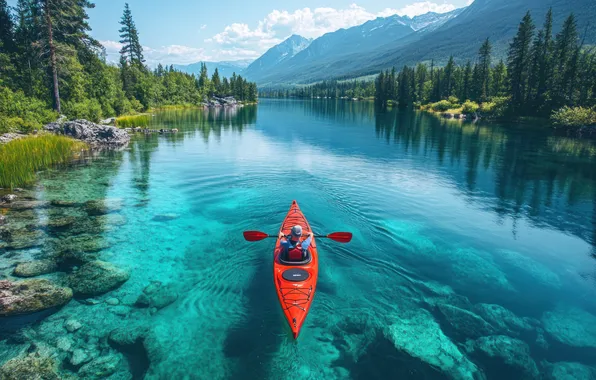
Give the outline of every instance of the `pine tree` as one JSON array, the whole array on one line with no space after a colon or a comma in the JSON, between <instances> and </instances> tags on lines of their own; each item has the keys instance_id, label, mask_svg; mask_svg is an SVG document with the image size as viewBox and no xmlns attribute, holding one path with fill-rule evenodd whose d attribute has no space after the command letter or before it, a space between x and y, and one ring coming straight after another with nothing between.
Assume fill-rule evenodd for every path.
<instances>
[{"instance_id":1,"label":"pine tree","mask_svg":"<svg viewBox=\"0 0 596 380\"><path fill-rule=\"evenodd\" d=\"M222 89L221 80L219 75L218 68L216 67L212 76L211 80L213 87L213 91L219 96L223 95L222 94Z\"/></svg>"},{"instance_id":2,"label":"pine tree","mask_svg":"<svg viewBox=\"0 0 596 380\"><path fill-rule=\"evenodd\" d=\"M443 89L442 98L447 98L452 95L453 95L454 79L455 62L453 56L451 56L444 70L443 83L444 81L445 85Z\"/></svg>"},{"instance_id":3,"label":"pine tree","mask_svg":"<svg viewBox=\"0 0 596 380\"><path fill-rule=\"evenodd\" d=\"M536 102L548 108L547 102L548 104L550 101L552 88L553 62L553 53L554 47L552 35L553 25L553 19L552 8L550 8L547 14L543 28L543 36L542 51L539 57L538 68L538 80L536 92Z\"/></svg>"},{"instance_id":4,"label":"pine tree","mask_svg":"<svg viewBox=\"0 0 596 380\"><path fill-rule=\"evenodd\" d=\"M525 112L525 103L527 96L528 79L530 70L531 59L530 48L535 28L529 11L527 12L519 26L517 34L510 46L508 57L509 79L511 89L512 101L512 110Z\"/></svg>"},{"instance_id":5,"label":"pine tree","mask_svg":"<svg viewBox=\"0 0 596 380\"><path fill-rule=\"evenodd\" d=\"M507 82L507 68L502 59L495 67L492 74L492 83L491 95L498 97L505 96L507 90L506 86Z\"/></svg>"},{"instance_id":6,"label":"pine tree","mask_svg":"<svg viewBox=\"0 0 596 380\"><path fill-rule=\"evenodd\" d=\"M120 43L124 45L120 51L121 55L126 57L129 62L134 64L143 65L144 59L142 52L143 50L140 43L137 29L132 17L132 13L128 3L126 3L123 15L120 22L123 27L119 30L120 36Z\"/></svg>"},{"instance_id":7,"label":"pine tree","mask_svg":"<svg viewBox=\"0 0 596 380\"><path fill-rule=\"evenodd\" d=\"M15 48L14 39L14 26L12 18L6 0L0 0L0 53L4 53L6 54L13 53Z\"/></svg>"},{"instance_id":8,"label":"pine tree","mask_svg":"<svg viewBox=\"0 0 596 380\"><path fill-rule=\"evenodd\" d=\"M574 82L574 78L577 68L577 59L579 58L578 49L578 36L576 23L574 15L572 13L566 20L561 31L557 35L555 43L555 62L554 83L553 98L555 107L560 107L564 105L569 105L571 100L569 95L572 90Z\"/></svg>"},{"instance_id":9,"label":"pine tree","mask_svg":"<svg viewBox=\"0 0 596 380\"><path fill-rule=\"evenodd\" d=\"M492 47L488 37L481 47L479 53L479 70L480 80L479 87L480 91L479 96L479 102L486 102L488 99L490 91L490 77L491 61Z\"/></svg>"},{"instance_id":10,"label":"pine tree","mask_svg":"<svg viewBox=\"0 0 596 380\"><path fill-rule=\"evenodd\" d=\"M472 72L472 65L470 61L468 61L464 70L462 91L460 95L459 96L462 101L465 101L471 99Z\"/></svg>"}]
</instances>

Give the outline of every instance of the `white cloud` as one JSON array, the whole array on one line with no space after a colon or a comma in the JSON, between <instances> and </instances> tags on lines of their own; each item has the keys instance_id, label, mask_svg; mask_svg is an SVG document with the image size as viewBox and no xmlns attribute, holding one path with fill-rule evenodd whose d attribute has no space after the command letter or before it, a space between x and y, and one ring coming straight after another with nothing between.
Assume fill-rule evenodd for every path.
<instances>
[{"instance_id":1,"label":"white cloud","mask_svg":"<svg viewBox=\"0 0 596 380\"><path fill-rule=\"evenodd\" d=\"M173 63L178 64L186 64L193 63L204 60L209 60L213 58L206 53L204 48L197 48L179 45L172 45L155 48L143 46L143 52L147 65L154 67L159 63L169 64ZM108 61L115 63L119 61L119 52L123 45L118 42L109 40L100 42L106 49Z\"/></svg>"},{"instance_id":2,"label":"white cloud","mask_svg":"<svg viewBox=\"0 0 596 380\"><path fill-rule=\"evenodd\" d=\"M273 10L252 29L246 23L236 23L226 26L224 30L210 38L205 40L206 43L213 43L223 46L239 46L262 52L286 38L292 34L297 34L311 38L316 38L326 33L335 31L341 28L347 28L359 25L367 21L380 17L385 17L396 14L411 17L429 12L445 13L457 9L453 4L424 1L410 4L400 9L387 8L380 12L373 13L356 4L352 4L348 8L340 9L325 7L312 9L308 8L298 9L292 12L285 10Z\"/></svg>"},{"instance_id":3,"label":"white cloud","mask_svg":"<svg viewBox=\"0 0 596 380\"><path fill-rule=\"evenodd\" d=\"M445 13L455 9L453 4L428 1L418 1L398 9L387 8L380 12L370 12L357 4L353 4L346 8L340 9L325 7L311 9L307 7L292 11L282 10L273 10L261 20L252 29L247 23L233 23L225 27L223 31L204 40L205 47L201 48L178 45L163 46L158 48L144 47L144 53L148 66L154 66L158 63L171 64L169 63L185 64L197 62L203 60L218 60L251 59L257 58L269 48L281 42L291 34L297 34L310 38L316 38L326 33L335 31L341 28L349 28L379 17L387 17L395 14L412 17L429 12ZM112 62L117 62L122 45L115 41L101 41L108 53L108 59ZM201 24L199 31L207 30L207 24ZM469 4L474 0L468 0Z\"/></svg>"}]
</instances>

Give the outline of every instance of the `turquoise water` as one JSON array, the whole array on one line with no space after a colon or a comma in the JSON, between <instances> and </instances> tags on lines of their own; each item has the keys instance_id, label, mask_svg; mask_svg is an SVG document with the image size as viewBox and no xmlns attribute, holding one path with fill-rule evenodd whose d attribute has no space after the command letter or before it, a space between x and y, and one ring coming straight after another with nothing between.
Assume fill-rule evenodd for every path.
<instances>
[{"instance_id":1,"label":"turquoise water","mask_svg":"<svg viewBox=\"0 0 596 380\"><path fill-rule=\"evenodd\" d=\"M532 378L540 376L594 378L596 370L596 145L550 134L540 127L463 124L420 113L391 111L377 112L370 103L264 100L256 107L228 110L163 112L154 116L151 128L179 128L179 134L138 136L122 151L101 153L68 167L41 173L39 182L29 194L34 199L76 202L102 200L108 207L107 216L89 217L81 207L51 207L23 211L5 210L8 223L40 223L70 216L77 222L60 230L44 229L26 249L0 249L3 276L11 278L15 263L49 257L61 241L80 235L96 244L98 258L130 272L130 279L117 289L90 299L77 297L51 315L40 317L36 323L13 317L0 342L0 364L32 347L54 357L57 372L84 378L268 379L477 378ZM316 297L298 341L294 341L283 317L272 282L272 240L249 244L242 239L243 230L256 229L275 234L291 202L296 199L316 232L352 231L355 239L347 246L319 239L320 274ZM159 280L171 297L167 305L140 307L135 303L146 287ZM110 370L93 377L71 361L77 348L94 360L112 360ZM107 337L117 328L135 336L128 345L115 344ZM64 271L41 276L62 284L72 267L60 268ZM76 319L83 327L71 334L63 328L66 319Z\"/></svg>"}]
</instances>

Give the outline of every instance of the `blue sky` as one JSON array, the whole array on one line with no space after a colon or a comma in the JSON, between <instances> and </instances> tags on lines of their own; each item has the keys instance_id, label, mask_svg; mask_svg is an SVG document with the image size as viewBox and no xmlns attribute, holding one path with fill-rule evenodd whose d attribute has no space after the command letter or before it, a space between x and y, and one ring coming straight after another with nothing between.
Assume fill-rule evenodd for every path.
<instances>
[{"instance_id":1,"label":"blue sky","mask_svg":"<svg viewBox=\"0 0 596 380\"><path fill-rule=\"evenodd\" d=\"M444 12L467 5L472 0L397 0L389 1L367 0L303 0L299 2L283 0L262 0L249 2L245 0L200 1L194 0L128 0L138 29L148 65L153 66L159 62L170 64L184 64L207 60L215 61L226 60L253 59L292 34L298 34L311 38L342 28L358 25L376 17L396 14L413 16L431 11ZM118 24L126 1L116 0L95 0L96 8L89 11L92 35L104 44L111 60L116 61L119 48ZM9 0L9 5L15 5L16 0Z\"/></svg>"}]
</instances>

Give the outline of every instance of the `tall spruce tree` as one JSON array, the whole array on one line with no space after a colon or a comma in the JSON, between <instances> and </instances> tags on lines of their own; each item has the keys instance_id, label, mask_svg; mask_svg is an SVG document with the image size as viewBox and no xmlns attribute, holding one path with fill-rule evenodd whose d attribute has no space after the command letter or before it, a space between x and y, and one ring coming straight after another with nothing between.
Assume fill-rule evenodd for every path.
<instances>
[{"instance_id":1,"label":"tall spruce tree","mask_svg":"<svg viewBox=\"0 0 596 380\"><path fill-rule=\"evenodd\" d=\"M15 45L14 42L14 25L13 20L10 13L8 5L6 0L0 0L0 53L10 54L14 52Z\"/></svg>"},{"instance_id":2,"label":"tall spruce tree","mask_svg":"<svg viewBox=\"0 0 596 380\"><path fill-rule=\"evenodd\" d=\"M517 34L510 46L508 57L509 80L511 89L512 100L512 107L515 112L525 112L528 84L531 62L531 58L530 49L535 27L532 20L530 12L527 12L519 26Z\"/></svg>"},{"instance_id":3,"label":"tall spruce tree","mask_svg":"<svg viewBox=\"0 0 596 380\"><path fill-rule=\"evenodd\" d=\"M478 61L479 69L480 81L478 85L479 89L479 102L485 102L488 100L490 93L490 85L491 63L492 46L490 42L489 38L487 38L481 47L479 51L479 63Z\"/></svg>"},{"instance_id":4,"label":"tall spruce tree","mask_svg":"<svg viewBox=\"0 0 596 380\"><path fill-rule=\"evenodd\" d=\"M126 3L123 15L120 22L123 27L119 30L120 36L120 43L124 45L120 51L121 55L126 57L127 60L132 64L142 65L144 61L143 50L139 40L138 32L136 26L132 17L132 13L128 3Z\"/></svg>"},{"instance_id":5,"label":"tall spruce tree","mask_svg":"<svg viewBox=\"0 0 596 380\"><path fill-rule=\"evenodd\" d=\"M555 43L555 54L554 58L555 62L553 98L555 107L558 107L570 104L571 100L569 95L573 89L574 81L574 76L577 72L577 59L579 58L578 49L578 35L575 17L572 13L565 21L561 30L557 35Z\"/></svg>"},{"instance_id":6,"label":"tall spruce tree","mask_svg":"<svg viewBox=\"0 0 596 380\"><path fill-rule=\"evenodd\" d=\"M213 73L211 81L213 86L213 90L217 95L221 95L222 92L221 81L218 70L217 66Z\"/></svg>"}]
</instances>

